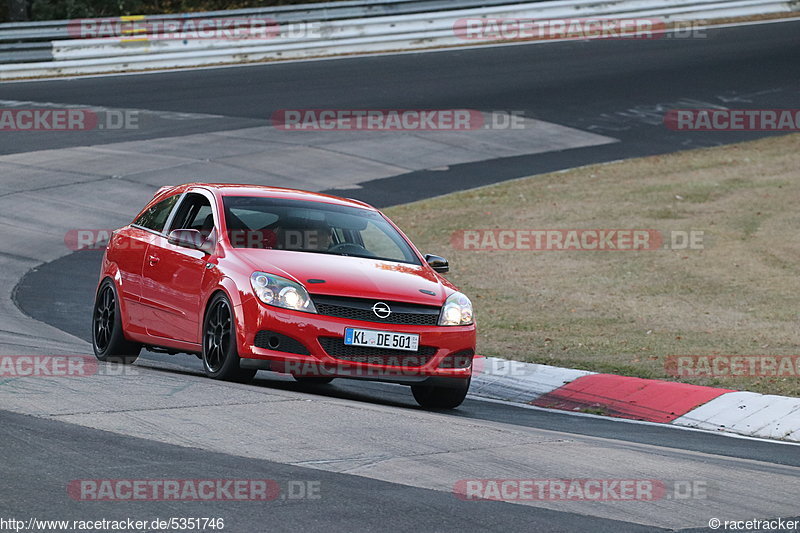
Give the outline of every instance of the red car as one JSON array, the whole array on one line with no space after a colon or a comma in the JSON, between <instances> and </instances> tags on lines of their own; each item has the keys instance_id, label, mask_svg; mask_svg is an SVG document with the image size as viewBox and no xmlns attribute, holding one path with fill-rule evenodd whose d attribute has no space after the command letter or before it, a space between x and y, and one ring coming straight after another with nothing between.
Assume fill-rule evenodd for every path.
<instances>
[{"instance_id":1,"label":"red car","mask_svg":"<svg viewBox=\"0 0 800 533\"><path fill-rule=\"evenodd\" d=\"M418 403L427 408L454 408L463 402L469 387L477 337L471 301L440 274L448 272L448 262L439 256L421 255L404 234L380 211L362 202L298 190L229 184L189 184L162 188L131 224L114 232L105 252L93 313L93 343L96 356L103 361L130 363L136 360L143 346L152 351L196 354L209 377L243 382L251 380L259 369L289 373L299 381L327 383L337 376L409 384Z\"/></svg>"}]
</instances>

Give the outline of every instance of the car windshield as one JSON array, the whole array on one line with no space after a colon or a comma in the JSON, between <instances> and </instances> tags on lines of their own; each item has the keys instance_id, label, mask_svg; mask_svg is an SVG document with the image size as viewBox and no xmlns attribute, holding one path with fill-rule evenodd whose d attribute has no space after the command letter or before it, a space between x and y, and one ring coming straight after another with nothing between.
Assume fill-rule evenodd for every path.
<instances>
[{"instance_id":1,"label":"car windshield","mask_svg":"<svg viewBox=\"0 0 800 533\"><path fill-rule=\"evenodd\" d=\"M380 213L371 210L325 203L263 197L225 196L223 200L228 234L231 244L238 248L254 248L288 250L298 252L321 253L369 258L415 264L420 264L418 258L406 241Z\"/></svg>"}]
</instances>

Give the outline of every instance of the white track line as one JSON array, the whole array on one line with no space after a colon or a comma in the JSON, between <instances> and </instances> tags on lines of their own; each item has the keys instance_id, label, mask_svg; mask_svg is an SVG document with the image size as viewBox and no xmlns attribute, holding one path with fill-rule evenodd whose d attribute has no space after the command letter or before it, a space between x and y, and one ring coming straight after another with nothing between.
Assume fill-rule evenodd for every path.
<instances>
[{"instance_id":1,"label":"white track line","mask_svg":"<svg viewBox=\"0 0 800 533\"><path fill-rule=\"evenodd\" d=\"M533 410L555 414L562 414L579 417L591 418L620 423L625 423L651 426L666 427L677 430L703 433L711 435L717 435L767 443L781 444L789 446L800 446L800 443L779 440L748 436L739 434L720 431L713 431L669 424L620 418L572 411L544 408L528 404L477 396L468 394L469 399ZM567 431L559 430L563 433Z\"/></svg>"}]
</instances>

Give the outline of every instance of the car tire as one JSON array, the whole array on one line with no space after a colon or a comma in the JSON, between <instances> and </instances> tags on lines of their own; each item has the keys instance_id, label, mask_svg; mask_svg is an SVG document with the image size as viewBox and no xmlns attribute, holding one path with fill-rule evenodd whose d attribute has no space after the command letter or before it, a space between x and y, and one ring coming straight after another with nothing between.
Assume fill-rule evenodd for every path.
<instances>
[{"instance_id":1,"label":"car tire","mask_svg":"<svg viewBox=\"0 0 800 533\"><path fill-rule=\"evenodd\" d=\"M125 339L122 323L118 296L114 282L107 278L100 285L97 292L93 309L92 328L92 341L94 353L98 360L113 363L130 364L136 361L142 349L142 345Z\"/></svg>"},{"instance_id":2,"label":"car tire","mask_svg":"<svg viewBox=\"0 0 800 533\"><path fill-rule=\"evenodd\" d=\"M304 376L293 375L292 376L297 382L305 384L313 384L322 385L331 383L335 377Z\"/></svg>"},{"instance_id":3,"label":"car tire","mask_svg":"<svg viewBox=\"0 0 800 533\"><path fill-rule=\"evenodd\" d=\"M413 396L419 405L426 409L451 409L459 406L464 400L470 387L470 379L466 379L461 383L449 386L431 385L412 385L411 387Z\"/></svg>"},{"instance_id":4,"label":"car tire","mask_svg":"<svg viewBox=\"0 0 800 533\"><path fill-rule=\"evenodd\" d=\"M217 293L211 300L203 324L203 345L202 359L204 371L207 376L214 379L244 383L251 381L257 372L257 369L241 369L236 340L236 330L233 309L227 296L223 293Z\"/></svg>"}]
</instances>

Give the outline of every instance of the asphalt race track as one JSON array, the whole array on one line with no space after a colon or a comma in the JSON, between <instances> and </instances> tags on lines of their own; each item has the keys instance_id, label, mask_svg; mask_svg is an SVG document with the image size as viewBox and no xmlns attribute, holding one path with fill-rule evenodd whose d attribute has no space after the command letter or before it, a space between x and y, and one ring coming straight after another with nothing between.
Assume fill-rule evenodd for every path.
<instances>
[{"instance_id":1,"label":"asphalt race track","mask_svg":"<svg viewBox=\"0 0 800 533\"><path fill-rule=\"evenodd\" d=\"M767 133L690 133L669 131L661 121L666 109L707 107L794 108L800 95L800 21L709 30L706 38L552 43L160 73L0 84L0 107L82 105L108 110L138 110L140 128L115 131L0 133L0 228L4 235L0 280L8 296L1 306L0 348L4 354L89 354L89 318L101 253L94 251L69 252L63 241L67 229L117 227L128 222L157 186L214 177L323 190L385 206L523 176L585 164L754 139ZM189 516L224 516L228 530L390 531L638 531L703 529L713 516L725 520L798 516L800 457L798 446L534 409L471 398L452 414L418 410L406 387L339 380L328 386L299 385L289 378L261 372L251 386L219 383L201 377L200 364L193 356L144 353L129 375L107 372L86 380L0 380L1 475L0 516L76 519ZM268 121L274 110L294 108L408 109L463 108L521 113L531 126L497 147L489 136L402 135L405 154L397 154L396 136L349 133L331 137L276 134ZM704 497L646 502L470 502L455 498L451 489L459 479L534 478L656 479L701 481L710 488ZM266 502L87 502L70 499L65 488L72 479L274 479L282 485L309 480L321 486L320 498Z\"/></svg>"},{"instance_id":2,"label":"asphalt race track","mask_svg":"<svg viewBox=\"0 0 800 533\"><path fill-rule=\"evenodd\" d=\"M184 121L153 118L149 127L131 131L96 131L81 135L34 133L17 135L0 145L0 153L10 154L52 148L111 143L267 125L274 110L305 108L407 109L466 108L488 111L519 111L529 117L619 139L619 143L452 166L449 170L422 171L374 182L361 183L357 191L337 190L380 206L402 203L428 196L512 178L585 164L753 139L766 134L742 132L699 133L671 132L661 122L666 109L741 105L762 108L792 107L798 100L800 69L797 59L797 21L708 31L705 39L616 40L512 46L204 70L25 83L11 83L0 85L0 100L46 102L216 116Z\"/></svg>"}]
</instances>

